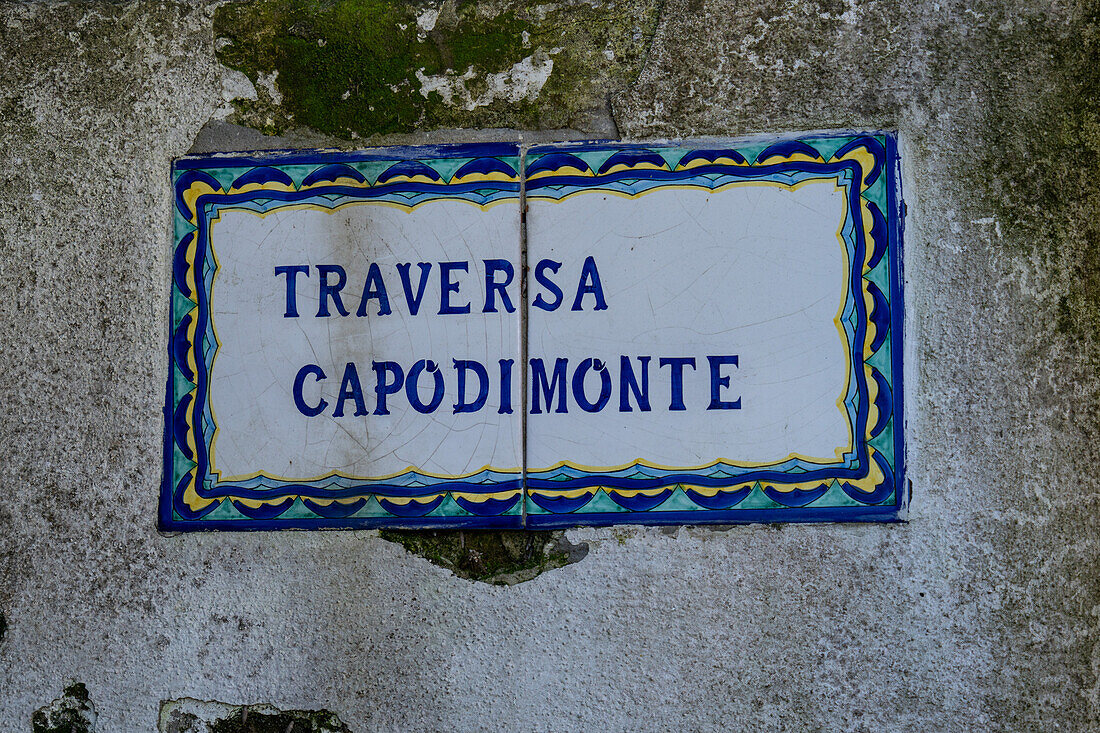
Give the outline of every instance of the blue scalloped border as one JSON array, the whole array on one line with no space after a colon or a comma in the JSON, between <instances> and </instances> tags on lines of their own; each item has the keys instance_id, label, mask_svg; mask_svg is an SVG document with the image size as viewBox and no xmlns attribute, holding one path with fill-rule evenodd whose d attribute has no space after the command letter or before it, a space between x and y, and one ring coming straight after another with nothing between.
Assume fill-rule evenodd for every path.
<instances>
[{"instance_id":1,"label":"blue scalloped border","mask_svg":"<svg viewBox=\"0 0 1100 733\"><path fill-rule=\"evenodd\" d=\"M624 154L618 162L628 162L632 155L642 161L656 149L680 148L696 151L723 151L744 157L739 151L755 149L754 161L784 150L795 151L807 141L828 142L849 138L874 137L883 146L887 232L890 286L890 365L889 386L892 397L893 455L893 489L886 503L854 506L781 506L681 511L618 511L605 513L515 514L408 516L387 513L369 516L321 516L316 508L295 500L302 507L278 506L260 511L249 517L235 511L230 518L213 519L206 512L188 519L175 511L175 419L180 405L174 403L178 351L174 337L168 345L170 372L166 387L164 472L158 516L160 529L175 531L226 529L239 530L402 527L513 528L524 526L535 528L632 523L661 524L846 521L895 521L903 519L908 503L903 377L904 332L903 209L896 135L882 132L827 132L761 141L694 141L657 145L600 142L534 147L527 152L531 157L547 151L588 151L613 148ZM212 155L180 159L172 166L173 186L180 198L179 178L204 175L206 170L238 168L262 182L290 168L313 167L312 173L300 177L331 175L344 164L464 158L517 157L518 145L491 143L378 149L353 153L318 151L284 151L252 155ZM237 204L256 199L266 199L265 207L296 200L292 192L263 191L225 196L224 204ZM329 194L363 200L365 191L382 196L386 181L378 181L381 185L368 189L333 186ZM478 195L499 184L473 183L449 187L453 193ZM173 277L169 326L174 335L185 317L175 313L176 281ZM406 182L390 188L433 193L443 184L416 184ZM518 193L519 184L504 184L508 195ZM186 249L187 237L200 234L178 236L177 246ZM206 360L196 354L196 364L203 373ZM511 488L496 483L493 492ZM395 485L386 488L397 491L410 487ZM639 177L635 171L619 177ZM691 474L689 480L697 483L699 475ZM447 484L448 492L458 485ZM371 484L371 490L385 484ZM577 183L591 184L590 178Z\"/></svg>"},{"instance_id":2,"label":"blue scalloped border","mask_svg":"<svg viewBox=\"0 0 1100 733\"><path fill-rule=\"evenodd\" d=\"M538 481L528 474L528 502L532 501L531 488L593 487L592 496L562 502L562 507L547 508L545 499L526 515L526 527L547 529L584 525L643 524L728 524L770 522L874 521L889 522L904 520L910 498L907 477L904 404L903 205L896 134L883 132L837 132L801 136L790 139L701 143L697 145L666 143L657 145L598 142L536 147L529 150L525 176L571 164L564 158L540 167L540 156L614 151L591 176L563 176L527 181L528 197L545 188L603 188L608 180L652 178L671 182L701 170L630 170L607 173L616 164L657 163L657 151L706 152L750 165L773 156L800 152L824 159L828 158L805 142L838 143L835 150L855 146L870 137L880 144L882 160L874 173L885 186L885 228L887 246L880 258L888 258L890 282L889 321L890 373L887 380L890 394L890 417L888 422L893 432L893 466L887 466L887 479L865 504L855 492L843 492L853 506L812 506L832 492L825 488L802 497L787 497L778 492L761 491L758 485L735 493L725 508L706 509L695 496L687 498L692 510L657 510L660 505L675 503L676 492L687 494L677 483L702 484L699 473L686 472L642 480L615 478L613 472L586 475L577 482ZM668 487L668 491L653 498L643 497L639 505L647 508L632 509L608 492L616 511L584 511L603 497L600 487L635 489ZM759 168L793 168L807 163L781 163ZM865 277L856 268L857 258L853 262L853 283ZM838 478L836 469L823 469L822 478ZM746 482L745 477L724 481L727 486ZM771 506L752 506L751 494L757 493L757 503ZM571 192L562 189L549 197L558 198ZM752 156L743 155L738 149L756 149Z\"/></svg>"},{"instance_id":3,"label":"blue scalloped border","mask_svg":"<svg viewBox=\"0 0 1100 733\"><path fill-rule=\"evenodd\" d=\"M211 156L180 159L171 171L176 199L176 247L174 252L169 347L170 376L166 387L164 469L158 521L163 530L391 527L518 527L522 525L522 480L516 472L485 471L462 480L446 480L410 471L393 479L360 481L341 477L298 483L263 480L215 483L209 472L209 448L214 422L206 403L208 370L215 348L207 302L214 269L207 264L210 254L209 227L219 210L228 207L265 211L307 201L331 208L352 202L383 200L410 206L437 198L462 199L481 206L512 198L518 207L520 150L516 144L484 144L389 148L353 153L317 152ZM197 473L196 494L214 501L195 512L182 500L191 469ZM469 173L507 173L514 181L453 182ZM212 192L195 199L193 212L184 194L196 183L209 185ZM263 499L297 493L298 497L250 508L235 499ZM515 491L513 498L472 501L456 494L486 494ZM292 189L231 192L248 184L274 185ZM361 497L351 504L320 504L311 500L352 497ZM187 445L188 421L198 427L193 454ZM375 164L376 175L370 182L360 169L359 163ZM388 500L423 496L424 502L399 503ZM187 265L187 249L195 243L194 263ZM187 333L192 320L196 321L194 344ZM189 274L197 285L193 294L185 283ZM363 186L337 185L345 177ZM194 374L188 366L188 356L194 357ZM450 171L443 174L423 161ZM408 181L409 175L429 179Z\"/></svg>"}]
</instances>

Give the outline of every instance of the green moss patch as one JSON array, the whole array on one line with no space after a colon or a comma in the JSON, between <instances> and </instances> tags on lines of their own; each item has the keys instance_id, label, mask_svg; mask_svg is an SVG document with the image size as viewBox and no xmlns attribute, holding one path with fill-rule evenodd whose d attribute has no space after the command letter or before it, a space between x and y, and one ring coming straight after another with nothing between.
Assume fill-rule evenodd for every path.
<instances>
[{"instance_id":1,"label":"green moss patch","mask_svg":"<svg viewBox=\"0 0 1100 733\"><path fill-rule=\"evenodd\" d=\"M350 733L350 729L342 722L336 713L328 710L282 710L268 704L235 705L214 701L204 701L187 698L162 701L158 730L162 733Z\"/></svg>"},{"instance_id":2,"label":"green moss patch","mask_svg":"<svg viewBox=\"0 0 1100 733\"><path fill-rule=\"evenodd\" d=\"M445 2L440 5L415 4L390 0L256 0L219 7L213 20L220 62L247 75L256 86L258 100L236 100L232 121L275 135L294 127L307 127L344 139L449 127L549 129L575 126L586 113L606 107L608 96L631 82L639 72L657 23L658 0L614 0L596 5L577 2L539 6L516 3Z\"/></svg>"},{"instance_id":3,"label":"green moss patch","mask_svg":"<svg viewBox=\"0 0 1100 733\"><path fill-rule=\"evenodd\" d=\"M1013 247L1021 247L1032 260L1062 280L1054 286L1061 292L1053 314L1053 328L1062 335L1081 344L1100 342L1100 194L1100 1L1070 2L1064 22L1042 10L1024 11L1005 5L979 29L980 37L953 38L954 42L989 50L975 61L989 91L980 138L981 160L960 157L960 161L992 207L999 227ZM938 79L947 80L959 73L955 61L961 49L932 44L941 62Z\"/></svg>"},{"instance_id":4,"label":"green moss patch","mask_svg":"<svg viewBox=\"0 0 1100 733\"><path fill-rule=\"evenodd\" d=\"M336 715L328 711L287 711L265 712L241 706L228 716L211 722L209 726L210 733L350 733L350 729L340 721Z\"/></svg>"}]
</instances>

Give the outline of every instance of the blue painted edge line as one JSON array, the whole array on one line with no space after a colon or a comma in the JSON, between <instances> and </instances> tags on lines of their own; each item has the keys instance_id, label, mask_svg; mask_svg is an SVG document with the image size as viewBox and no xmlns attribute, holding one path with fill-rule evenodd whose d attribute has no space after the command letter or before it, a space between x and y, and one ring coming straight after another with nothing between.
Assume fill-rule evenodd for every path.
<instances>
[{"instance_id":1,"label":"blue painted edge line","mask_svg":"<svg viewBox=\"0 0 1100 733\"><path fill-rule=\"evenodd\" d=\"M363 149L353 151L331 150L280 150L240 153L208 154L197 156L187 156L176 159L171 167L176 171L210 168L255 167L322 164L332 162L356 162L418 160L441 158L466 158L519 156L520 143L464 143L420 146L395 146Z\"/></svg>"},{"instance_id":2,"label":"blue painted edge line","mask_svg":"<svg viewBox=\"0 0 1100 733\"><path fill-rule=\"evenodd\" d=\"M896 131L857 129L850 128L839 130L819 130L779 134L760 134L734 137L722 136L712 136L683 139L665 139L622 141L599 139L571 141L531 145L526 148L527 155L538 155L574 149L579 150L651 150L657 148L672 148L689 150L713 148L726 148L733 149L739 146L768 142L777 143L848 137L868 136L873 137L883 136L896 143Z\"/></svg>"},{"instance_id":3,"label":"blue painted edge line","mask_svg":"<svg viewBox=\"0 0 1100 733\"><path fill-rule=\"evenodd\" d=\"M159 527L160 531L179 532L214 531L271 531L290 530L419 529L523 529L523 518L520 514L488 517L447 517L391 518L385 517L297 519L260 520L256 519L212 520L186 520L163 517L163 508Z\"/></svg>"},{"instance_id":4,"label":"blue painted edge line","mask_svg":"<svg viewBox=\"0 0 1100 733\"><path fill-rule=\"evenodd\" d=\"M910 500L907 473L905 392L904 375L904 330L905 326L903 237L904 229L904 200L901 194L900 156L898 148L896 132L883 132L886 141L887 191L889 211L888 231L891 260L891 340L893 409L895 452L894 458L895 506L899 516L903 519Z\"/></svg>"},{"instance_id":5,"label":"blue painted edge line","mask_svg":"<svg viewBox=\"0 0 1100 733\"><path fill-rule=\"evenodd\" d=\"M527 514L527 529L561 529L579 526L604 526L630 524L641 525L696 525L719 524L798 523L841 522L869 522L884 523L900 521L895 505L862 507L830 507L814 509L800 509L794 512L789 508L772 509L716 510L653 512L639 512L574 514Z\"/></svg>"},{"instance_id":6,"label":"blue painted edge line","mask_svg":"<svg viewBox=\"0 0 1100 733\"><path fill-rule=\"evenodd\" d=\"M166 337L167 371L163 412L165 424L163 442L163 459L161 483L158 500L157 529L161 531L173 531L172 485L173 477L173 454L175 443L175 436L173 426L174 400L173 386L175 365L173 349L174 333L173 325L175 308L174 303L175 279L174 272L168 279L167 298L169 306L167 310ZM172 222L176 216L175 197L175 178L176 164L174 161L168 173L168 185L172 195ZM173 262L179 242L177 241L174 224L168 261Z\"/></svg>"},{"instance_id":7,"label":"blue painted edge line","mask_svg":"<svg viewBox=\"0 0 1100 733\"><path fill-rule=\"evenodd\" d=\"M163 410L165 425L163 444L163 459L162 474L158 507L158 530L172 530L173 517L172 502L173 454L175 439L172 422L173 386L174 363L172 352L172 332L171 325L174 306L171 305L174 279L169 278L169 298L168 361L168 376L166 382L166 396Z\"/></svg>"}]
</instances>

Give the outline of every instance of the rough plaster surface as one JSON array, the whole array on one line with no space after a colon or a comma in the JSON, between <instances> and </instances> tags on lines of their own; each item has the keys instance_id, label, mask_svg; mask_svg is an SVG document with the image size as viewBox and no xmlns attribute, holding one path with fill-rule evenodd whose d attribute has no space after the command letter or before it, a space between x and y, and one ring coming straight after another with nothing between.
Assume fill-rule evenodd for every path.
<instances>
[{"instance_id":1,"label":"rough plaster surface","mask_svg":"<svg viewBox=\"0 0 1100 733\"><path fill-rule=\"evenodd\" d=\"M1098 414L1095 210L1097 161L1096 118L1078 70L1097 66L1095 11L1072 2L781 2L777 0L667 0L640 78L611 101L617 127L624 137L726 135L846 126L899 128L905 157L913 502L908 525L575 530L568 537L591 547L585 560L508 588L464 581L368 531L161 536L155 533L169 273L170 167L241 84L214 60L211 7L197 4L4 4L0 13L0 472L0 729L19 731L74 678L86 684L102 731L154 731L162 701L184 698L334 711L350 730L977 730L1090 730L1100 725L1098 537Z\"/></svg>"}]
</instances>

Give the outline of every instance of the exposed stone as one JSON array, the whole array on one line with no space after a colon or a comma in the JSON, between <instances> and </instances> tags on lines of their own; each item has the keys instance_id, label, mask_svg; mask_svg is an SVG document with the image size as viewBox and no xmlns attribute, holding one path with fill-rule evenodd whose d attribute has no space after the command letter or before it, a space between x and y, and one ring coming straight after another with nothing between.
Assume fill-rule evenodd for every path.
<instances>
[{"instance_id":1,"label":"exposed stone","mask_svg":"<svg viewBox=\"0 0 1100 733\"><path fill-rule=\"evenodd\" d=\"M401 544L409 552L450 570L459 577L499 585L514 585L531 579L546 571L577 562L588 554L588 544L572 544L561 531L456 530L382 530L382 538Z\"/></svg>"}]
</instances>

